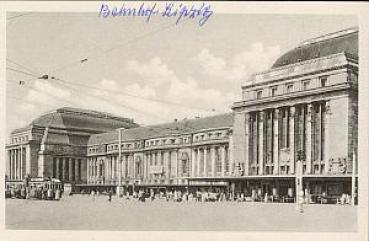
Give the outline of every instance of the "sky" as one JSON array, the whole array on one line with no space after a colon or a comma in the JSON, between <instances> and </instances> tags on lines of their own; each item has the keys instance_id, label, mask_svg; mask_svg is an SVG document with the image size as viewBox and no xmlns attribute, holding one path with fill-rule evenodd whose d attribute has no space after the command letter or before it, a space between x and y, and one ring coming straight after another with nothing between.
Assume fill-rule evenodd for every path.
<instances>
[{"instance_id":1,"label":"sky","mask_svg":"<svg viewBox=\"0 0 369 241\"><path fill-rule=\"evenodd\" d=\"M137 123L145 125L168 122L178 119L200 117L229 112L233 102L241 100L241 84L246 81L251 74L268 69L281 54L295 47L304 40L357 25L357 20L354 16L324 15L268 15L246 14L213 14L201 28L196 20L184 20L176 25L174 19L155 17L147 23L143 19L130 17L100 18L96 14L86 13L31 13L16 17L20 13L8 13L6 44L7 67L6 76L6 133L26 125L41 114L65 106L90 109L107 112L124 117L133 118ZM55 79L37 79L46 74Z\"/></svg>"}]
</instances>

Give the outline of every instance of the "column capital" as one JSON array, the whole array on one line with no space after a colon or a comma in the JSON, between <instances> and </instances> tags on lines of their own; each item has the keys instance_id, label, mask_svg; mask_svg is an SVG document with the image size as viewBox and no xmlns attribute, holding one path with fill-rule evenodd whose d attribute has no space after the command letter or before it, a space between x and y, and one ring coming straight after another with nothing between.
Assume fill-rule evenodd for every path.
<instances>
[{"instance_id":1,"label":"column capital","mask_svg":"<svg viewBox=\"0 0 369 241\"><path fill-rule=\"evenodd\" d=\"M262 110L258 112L259 120L259 121L263 121L265 117L265 112L266 111Z\"/></svg>"},{"instance_id":2,"label":"column capital","mask_svg":"<svg viewBox=\"0 0 369 241\"><path fill-rule=\"evenodd\" d=\"M330 101L326 101L322 104L324 105L326 114L331 114L331 112Z\"/></svg>"},{"instance_id":3,"label":"column capital","mask_svg":"<svg viewBox=\"0 0 369 241\"><path fill-rule=\"evenodd\" d=\"M246 120L250 120L251 116L251 113L249 112L245 112L245 118Z\"/></svg>"},{"instance_id":4,"label":"column capital","mask_svg":"<svg viewBox=\"0 0 369 241\"><path fill-rule=\"evenodd\" d=\"M289 107L290 115L293 117L295 115L296 111L296 107L295 106L291 106Z\"/></svg>"}]
</instances>

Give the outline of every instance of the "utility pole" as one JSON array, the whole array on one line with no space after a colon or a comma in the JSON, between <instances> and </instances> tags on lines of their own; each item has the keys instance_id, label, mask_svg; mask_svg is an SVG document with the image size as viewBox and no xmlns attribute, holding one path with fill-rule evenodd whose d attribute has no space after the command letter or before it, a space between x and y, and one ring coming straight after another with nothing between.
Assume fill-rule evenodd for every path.
<instances>
[{"instance_id":1,"label":"utility pole","mask_svg":"<svg viewBox=\"0 0 369 241\"><path fill-rule=\"evenodd\" d=\"M117 192L117 196L120 197L122 186L122 166L121 149L121 132L121 128L119 128L118 131L118 183Z\"/></svg>"},{"instance_id":2,"label":"utility pole","mask_svg":"<svg viewBox=\"0 0 369 241\"><path fill-rule=\"evenodd\" d=\"M356 186L356 155L355 150L353 150L352 167L352 184L351 191L352 189L351 197L352 195L351 205L355 205Z\"/></svg>"},{"instance_id":3,"label":"utility pole","mask_svg":"<svg viewBox=\"0 0 369 241\"><path fill-rule=\"evenodd\" d=\"M296 196L297 208L302 214L303 212L304 193L303 190L303 176L302 178L303 172L302 163L305 158L305 154L303 150L299 150L297 154L296 171Z\"/></svg>"}]
</instances>

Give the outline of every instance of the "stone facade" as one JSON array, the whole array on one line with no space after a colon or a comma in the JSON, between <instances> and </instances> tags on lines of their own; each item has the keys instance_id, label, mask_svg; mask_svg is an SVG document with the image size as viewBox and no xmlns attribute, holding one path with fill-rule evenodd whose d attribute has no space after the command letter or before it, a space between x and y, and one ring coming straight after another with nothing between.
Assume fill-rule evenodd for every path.
<instances>
[{"instance_id":1,"label":"stone facade","mask_svg":"<svg viewBox=\"0 0 369 241\"><path fill-rule=\"evenodd\" d=\"M219 187L248 195L277 194L291 196L292 192L304 189L307 196L324 193L333 196L352 192L350 185L353 169L357 174L357 162L354 155L357 151L358 123L358 29L345 30L306 41L296 48L281 56L269 70L255 74L242 85L242 100L233 104L231 113L144 127L137 126L132 120L116 117L103 113L67 108L58 109L55 113L44 115L25 128L14 131L7 146L6 173L10 180L23 179L26 173L32 176L48 176L58 178L65 182L83 183L88 186L96 187L101 185L175 188L192 187L212 188Z\"/></svg>"},{"instance_id":2,"label":"stone facade","mask_svg":"<svg viewBox=\"0 0 369 241\"><path fill-rule=\"evenodd\" d=\"M34 120L31 124L24 128L14 130L6 147L7 158L6 159L6 175L8 180L23 180L27 174L31 177L54 177L66 182L82 183L87 181L86 165L87 143L91 135L108 131L118 127L125 128L129 128L138 126L131 119L116 117L107 113L71 108L60 108L55 111L45 114Z\"/></svg>"},{"instance_id":3,"label":"stone facade","mask_svg":"<svg viewBox=\"0 0 369 241\"><path fill-rule=\"evenodd\" d=\"M88 170L88 184L119 184L128 185L135 184L143 186L186 186L188 177L222 177L231 175L231 166L229 142L233 120L232 113L192 120L186 120L157 126L141 127L124 130L117 130L113 132L98 135L90 139L87 156ZM130 139L133 135L136 139Z\"/></svg>"}]
</instances>

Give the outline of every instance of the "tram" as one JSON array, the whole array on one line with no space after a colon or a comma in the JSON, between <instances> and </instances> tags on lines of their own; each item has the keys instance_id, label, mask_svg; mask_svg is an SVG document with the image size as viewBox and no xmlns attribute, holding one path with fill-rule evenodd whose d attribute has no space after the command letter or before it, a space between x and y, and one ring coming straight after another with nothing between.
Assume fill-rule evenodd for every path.
<instances>
[{"instance_id":1,"label":"tram","mask_svg":"<svg viewBox=\"0 0 369 241\"><path fill-rule=\"evenodd\" d=\"M11 180L13 181L7 180L5 183L5 197L8 198L29 199L44 200L60 200L63 192L63 183L59 179L51 178L35 177L37 178L26 178L23 180Z\"/></svg>"}]
</instances>

